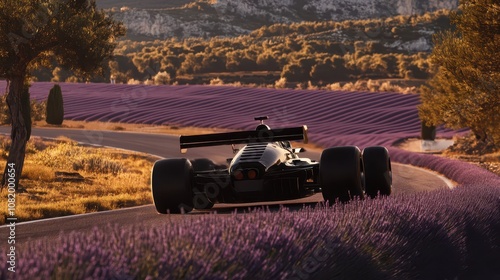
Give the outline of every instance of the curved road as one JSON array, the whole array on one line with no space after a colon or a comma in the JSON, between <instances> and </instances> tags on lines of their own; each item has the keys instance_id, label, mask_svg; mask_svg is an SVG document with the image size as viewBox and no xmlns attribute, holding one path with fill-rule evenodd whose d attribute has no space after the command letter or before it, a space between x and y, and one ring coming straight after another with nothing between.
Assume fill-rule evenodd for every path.
<instances>
[{"instance_id":1,"label":"curved road","mask_svg":"<svg viewBox=\"0 0 500 280\"><path fill-rule=\"evenodd\" d=\"M83 143L121 148L147 153L163 157L180 157L197 158L206 157L220 163L232 156L232 150L226 146L194 149L189 150L187 154L183 155L179 152L178 136L159 134L149 134L128 132L94 131L71 129L34 128L32 132L33 136L53 138L64 136ZM22 244L26 241L40 239L55 239L62 234L75 230L84 231L89 231L96 227L104 226L108 224L117 224L121 225L134 224L157 224L169 220L191 218L204 213L203 211L195 211L187 215L157 215L152 204L133 208L42 220L16 224L16 238L18 244ZM393 178L394 194L410 193L440 189L445 189L449 187L443 179L430 172L417 168L393 163ZM246 211L249 206L272 205L271 210L278 209L278 205L282 204L293 209L298 209L305 204L314 205L318 202L324 201L320 193L310 197L297 200L268 203L236 204L238 205L218 204L213 208L220 214L228 214L237 211ZM321 153L315 152L307 152L301 155L313 159L319 159ZM8 236L8 229L4 225L0 229L0 236ZM0 133L6 134L10 133L10 127L0 127Z\"/></svg>"}]
</instances>

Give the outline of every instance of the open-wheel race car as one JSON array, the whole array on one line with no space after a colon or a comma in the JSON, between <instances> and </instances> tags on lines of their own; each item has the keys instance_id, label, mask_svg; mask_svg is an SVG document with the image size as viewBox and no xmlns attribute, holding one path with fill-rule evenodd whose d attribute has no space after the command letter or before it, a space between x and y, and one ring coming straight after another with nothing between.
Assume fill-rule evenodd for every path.
<instances>
[{"instance_id":1,"label":"open-wheel race car","mask_svg":"<svg viewBox=\"0 0 500 280\"><path fill-rule=\"evenodd\" d=\"M388 150L381 146L366 147L362 152L357 146L343 146L324 149L319 161L299 157L299 153L305 150L301 148L292 148L290 141L302 141L307 144L307 126L273 129L263 123L268 117L256 117L260 123L255 130L187 136L180 136L180 148L184 154L188 148L205 147L220 145L232 145L234 157L228 160L228 165L218 165L208 159L196 159L191 161L185 158L163 159L155 162L152 171L151 187L155 208L160 213L186 213L194 209L210 209L217 203L237 203L284 200L302 198L321 191L325 201L332 203L338 201L345 202L356 197L362 199L366 196L390 195L392 186L392 171ZM238 150L235 145L245 145Z\"/></svg>"}]
</instances>

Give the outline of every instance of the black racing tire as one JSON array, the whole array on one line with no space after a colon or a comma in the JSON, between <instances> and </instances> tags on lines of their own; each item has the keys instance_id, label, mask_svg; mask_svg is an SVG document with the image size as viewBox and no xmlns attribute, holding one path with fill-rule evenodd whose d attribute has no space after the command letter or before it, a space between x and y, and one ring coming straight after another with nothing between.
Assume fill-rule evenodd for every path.
<instances>
[{"instance_id":1,"label":"black racing tire","mask_svg":"<svg viewBox=\"0 0 500 280\"><path fill-rule=\"evenodd\" d=\"M187 213L193 210L193 198L194 198L192 186L193 176L194 178L193 168L190 161L186 159L164 159L156 162L155 163L152 170L151 181L151 187L154 204L158 213L164 214L171 213Z\"/></svg>"},{"instance_id":2,"label":"black racing tire","mask_svg":"<svg viewBox=\"0 0 500 280\"><path fill-rule=\"evenodd\" d=\"M372 146L364 149L362 153L364 175L365 181L365 191L368 196L372 198L376 197L377 195L390 196L392 189L392 170L390 158L388 150L384 147L378 146Z\"/></svg>"},{"instance_id":3,"label":"black racing tire","mask_svg":"<svg viewBox=\"0 0 500 280\"><path fill-rule=\"evenodd\" d=\"M214 204L213 199L209 198L206 193L206 186L201 186L202 189L198 189L196 186L193 190L194 191L193 204L195 209L204 210L208 210L213 208ZM209 159L203 158L198 158L200 159L195 159L191 161L193 168L194 172L207 171L215 171L218 166L214 162Z\"/></svg>"},{"instance_id":4,"label":"black racing tire","mask_svg":"<svg viewBox=\"0 0 500 280\"><path fill-rule=\"evenodd\" d=\"M342 202L347 202L356 197L362 199L364 198L362 186L361 171L361 152L357 146L345 146L343 147L337 147L326 149L322 152L320 161L319 172L319 179L324 200L332 204L338 199Z\"/></svg>"}]
</instances>

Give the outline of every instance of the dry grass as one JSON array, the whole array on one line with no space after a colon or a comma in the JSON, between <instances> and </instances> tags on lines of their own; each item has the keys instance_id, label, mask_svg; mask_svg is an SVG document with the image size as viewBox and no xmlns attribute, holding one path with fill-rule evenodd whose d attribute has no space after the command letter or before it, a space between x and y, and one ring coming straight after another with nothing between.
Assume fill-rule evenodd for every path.
<instances>
[{"instance_id":1,"label":"dry grass","mask_svg":"<svg viewBox=\"0 0 500 280\"><path fill-rule=\"evenodd\" d=\"M68 139L59 139L55 141L43 141L39 138L34 137L29 142L26 156L25 165L20 184L21 190L16 197L16 217L22 221L115 209L152 203L149 184L151 168L155 158L142 154L122 151L106 148L83 147ZM73 182L66 181L62 182L56 181L55 171L72 172L77 172L85 178L83 181ZM0 152L5 155L4 147L8 147L8 137L0 137ZM0 209L0 224L5 224L6 206ZM8 192L4 188L0 193L0 197L5 201ZM5 166L5 157L1 158L0 165Z\"/></svg>"},{"instance_id":2,"label":"dry grass","mask_svg":"<svg viewBox=\"0 0 500 280\"><path fill-rule=\"evenodd\" d=\"M500 163L500 152L497 152L493 153L482 156L480 160L482 161L486 161Z\"/></svg>"},{"instance_id":3,"label":"dry grass","mask_svg":"<svg viewBox=\"0 0 500 280\"><path fill-rule=\"evenodd\" d=\"M499 175L500 175L500 149L491 142L485 142L477 140L475 136L471 133L467 134L468 135L454 137L455 144L449 148L443 154L448 157L466 161L481 167Z\"/></svg>"},{"instance_id":4,"label":"dry grass","mask_svg":"<svg viewBox=\"0 0 500 280\"><path fill-rule=\"evenodd\" d=\"M100 122L95 121L91 122L81 121L64 120L63 124L60 126L49 125L44 121L38 121L33 124L34 127L55 128L83 129L92 130L129 131L147 133L158 133L176 135L185 135L204 134L220 132L226 132L231 130L220 128L209 128L187 127L179 127L174 125L170 126L164 125L132 124L126 123Z\"/></svg>"}]
</instances>

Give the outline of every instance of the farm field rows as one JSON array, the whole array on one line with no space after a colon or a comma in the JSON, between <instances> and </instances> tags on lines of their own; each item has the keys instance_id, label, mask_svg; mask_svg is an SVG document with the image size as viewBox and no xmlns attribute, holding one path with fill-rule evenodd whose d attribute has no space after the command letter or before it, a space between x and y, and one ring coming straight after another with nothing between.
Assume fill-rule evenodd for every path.
<instances>
[{"instance_id":1,"label":"farm field rows","mask_svg":"<svg viewBox=\"0 0 500 280\"><path fill-rule=\"evenodd\" d=\"M177 125L181 126L212 127L235 129L254 129L253 116L267 115L271 118L267 123L273 128L292 126L308 125L311 142L324 146L343 145L389 145L401 138L419 136L420 123L415 106L420 102L418 96L388 93L296 90L280 90L261 88L242 88L226 86L161 86L94 84L77 84L61 83L65 107L65 118L72 120ZM41 101L46 99L52 83L34 83L30 89L31 97ZM439 129L437 134L442 137L452 137L454 131ZM0 81L0 89L6 85Z\"/></svg>"},{"instance_id":2,"label":"farm field rows","mask_svg":"<svg viewBox=\"0 0 500 280\"><path fill-rule=\"evenodd\" d=\"M158 225L123 225L95 231L92 235L73 233L53 243L40 243L24 252L20 269L25 280L35 276L52 277L136 278L157 277L195 279L200 277L242 279L254 277L265 279L302 279L325 278L350 279L495 279L500 273L496 264L500 259L500 207L500 177L473 165L431 155L422 155L390 147L393 161L436 170L459 184L456 189L353 202L347 205L309 207L296 211L281 210L275 213L259 209L247 215L204 215ZM310 91L198 86L135 86L96 84L61 84L65 102L66 118L71 119L245 129L254 129L253 116L268 115L270 127L309 125L311 141L324 147L338 145L390 145L399 139L418 136L420 125L416 109L418 96L383 93ZM35 83L31 88L31 97L40 100L45 99L52 83ZM2 248L0 252L0 274L5 272L5 254ZM450 137L456 132L440 129L437 136ZM116 254L117 250L127 254Z\"/></svg>"}]
</instances>

